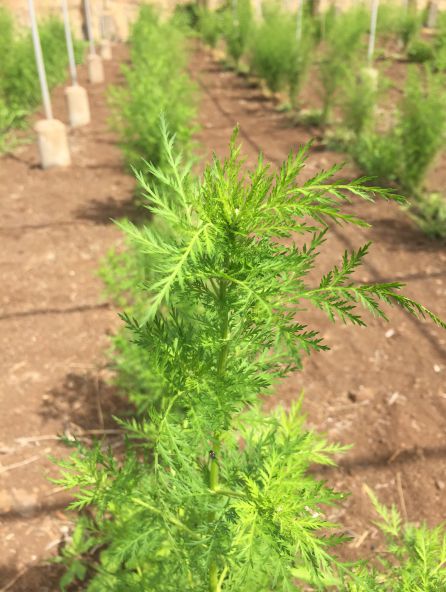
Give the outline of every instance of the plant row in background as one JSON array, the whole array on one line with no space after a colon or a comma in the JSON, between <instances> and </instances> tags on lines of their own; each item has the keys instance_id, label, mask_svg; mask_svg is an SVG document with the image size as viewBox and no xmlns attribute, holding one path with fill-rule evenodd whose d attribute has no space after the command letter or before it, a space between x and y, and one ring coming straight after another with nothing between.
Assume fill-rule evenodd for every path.
<instances>
[{"instance_id":1,"label":"plant row in background","mask_svg":"<svg viewBox=\"0 0 446 592\"><path fill-rule=\"evenodd\" d=\"M395 87L391 79L367 64L367 42L371 15L362 5L337 15L334 10L312 14L310 2L303 2L306 9L299 27L297 16L273 2L263 2L261 18L255 17L249 0L238 0L220 11L212 12L202 9L198 11L197 25L204 40L214 47L223 39L227 54L233 65L263 79L271 92L284 92L298 122L320 127L329 145L348 151L365 173L398 187L411 197L410 212L424 231L434 237L446 237L446 196L425 190L426 175L443 147L446 128L446 98L445 81L446 59L446 13L440 13L435 37L427 42L422 36L422 25L426 14L383 3L378 14L378 28L376 56L386 69L396 59L423 63L409 65L402 95L395 105ZM318 91L320 108L300 109L303 83L310 72L312 88Z\"/></svg>"},{"instance_id":2,"label":"plant row in background","mask_svg":"<svg viewBox=\"0 0 446 592\"><path fill-rule=\"evenodd\" d=\"M142 171L142 179L149 177L156 183L150 172L149 162L167 172L174 166L166 152L160 127L160 113L166 117L179 145L189 160L192 156L192 135L195 128L193 121L196 113L197 91L187 71L189 56L189 43L185 21L179 14L168 20L162 20L153 7L143 6L133 27L130 37L130 64L123 67L124 84L109 88L109 100L112 110L112 126L117 131L127 168ZM163 385L150 356L133 342L127 330L123 329L114 336L110 356L115 373L115 384L141 412L158 399ZM153 279L150 266L143 255L127 244L125 249L113 250L106 256L100 271L107 293L119 306L123 306L137 314L142 313L142 304L138 286ZM151 223L154 228L158 227L159 221L155 218ZM141 195L140 184L137 185L137 195Z\"/></svg>"},{"instance_id":3,"label":"plant row in background","mask_svg":"<svg viewBox=\"0 0 446 592\"><path fill-rule=\"evenodd\" d=\"M160 113L164 113L170 124L182 149L189 154L194 128L192 123L195 113L195 88L186 71L189 51L185 32L186 27L183 21L177 17L163 21L152 7L144 6L137 21L133 27L130 38L130 64L123 67L124 84L110 89L109 97L113 112L112 124L119 136L119 142L129 168L136 166L140 171L143 167L142 158L164 168L167 163L163 150L159 124Z\"/></svg>"},{"instance_id":4,"label":"plant row in background","mask_svg":"<svg viewBox=\"0 0 446 592\"><path fill-rule=\"evenodd\" d=\"M8 144L8 135L13 129L24 125L26 116L41 102L41 95L31 36L31 32L19 30L15 24L12 15L4 8L0 7L0 152L6 149ZM64 29L63 23L54 17L39 24L39 31L49 87L53 87L64 81L67 75L68 62ZM75 55L78 63L82 62L84 50L84 43L80 41L75 41Z\"/></svg>"}]
</instances>

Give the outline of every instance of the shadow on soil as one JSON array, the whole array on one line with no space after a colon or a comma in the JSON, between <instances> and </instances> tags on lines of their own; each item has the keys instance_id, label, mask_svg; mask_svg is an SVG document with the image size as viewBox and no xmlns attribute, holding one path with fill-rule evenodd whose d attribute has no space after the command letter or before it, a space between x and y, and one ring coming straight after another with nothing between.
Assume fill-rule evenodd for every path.
<instances>
[{"instance_id":1,"label":"shadow on soil","mask_svg":"<svg viewBox=\"0 0 446 592\"><path fill-rule=\"evenodd\" d=\"M124 200L118 200L113 197L108 197L106 201L98 200L92 200L85 207L79 208L74 212L76 218L82 220L87 220L98 225L103 225L112 224L114 220L118 220L123 218L127 218L136 224L141 223L150 219L149 211L144 208L135 204L135 200L133 196Z\"/></svg>"},{"instance_id":2,"label":"shadow on soil","mask_svg":"<svg viewBox=\"0 0 446 592\"><path fill-rule=\"evenodd\" d=\"M345 459L341 459L337 466L330 466L318 468L313 471L317 474L326 474L340 470L345 471L349 474L355 471L365 471L376 468L385 469L391 469L394 467L399 467L421 461L436 460L442 460L446 458L446 446L430 447L419 447L417 446L409 449L403 450L398 454L365 455Z\"/></svg>"},{"instance_id":3,"label":"shadow on soil","mask_svg":"<svg viewBox=\"0 0 446 592\"><path fill-rule=\"evenodd\" d=\"M115 387L111 386L100 374L101 370L81 373L72 372L67 375L62 385L53 389L47 393L40 410L40 414L44 420L55 419L61 420L66 433L74 435L89 430L100 430L117 428L113 416L123 417L131 413L131 406L126 400L118 395Z\"/></svg>"},{"instance_id":4,"label":"shadow on soil","mask_svg":"<svg viewBox=\"0 0 446 592\"><path fill-rule=\"evenodd\" d=\"M57 592L60 590L59 585L59 580L63 573L63 567L55 565L40 565L30 566L23 570L19 570L9 566L0 566L0 583L5 585L8 592Z\"/></svg>"},{"instance_id":5,"label":"shadow on soil","mask_svg":"<svg viewBox=\"0 0 446 592\"><path fill-rule=\"evenodd\" d=\"M372 227L372 240L376 242L380 241L389 245L396 246L403 246L405 250L416 252L442 252L446 245L446 241L431 239L422 233L408 217L404 219L391 219L387 218L377 219L369 219L368 221Z\"/></svg>"}]
</instances>

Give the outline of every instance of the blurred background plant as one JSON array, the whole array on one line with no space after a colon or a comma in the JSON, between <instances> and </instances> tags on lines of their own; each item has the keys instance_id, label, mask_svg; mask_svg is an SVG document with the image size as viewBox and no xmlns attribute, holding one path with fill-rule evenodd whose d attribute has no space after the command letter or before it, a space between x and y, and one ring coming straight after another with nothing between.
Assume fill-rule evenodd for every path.
<instances>
[{"instance_id":1,"label":"blurred background plant","mask_svg":"<svg viewBox=\"0 0 446 592\"><path fill-rule=\"evenodd\" d=\"M139 17L133 27L130 38L131 63L122 67L125 80L124 86L117 86L109 88L109 99L112 110L111 126L118 132L119 144L123 151L128 168L144 168L143 160L147 160L166 169L168 163L163 151L159 125L160 114L163 113L168 119L180 148L189 155L192 147L192 136L195 129L194 120L196 112L196 88L186 70L189 54L185 25L183 19L173 18L163 22L150 6L142 6Z\"/></svg>"},{"instance_id":2,"label":"blurred background plant","mask_svg":"<svg viewBox=\"0 0 446 592\"><path fill-rule=\"evenodd\" d=\"M4 8L0 6L0 152L15 142L11 136L13 129L26 126L26 117L41 101L40 89L31 36L28 31L22 31L17 28L10 13ZM55 18L50 18L39 24L39 30L48 83L51 88L63 82L67 76L68 61L63 23ZM83 59L86 44L82 41L74 40L75 56L79 64Z\"/></svg>"}]
</instances>

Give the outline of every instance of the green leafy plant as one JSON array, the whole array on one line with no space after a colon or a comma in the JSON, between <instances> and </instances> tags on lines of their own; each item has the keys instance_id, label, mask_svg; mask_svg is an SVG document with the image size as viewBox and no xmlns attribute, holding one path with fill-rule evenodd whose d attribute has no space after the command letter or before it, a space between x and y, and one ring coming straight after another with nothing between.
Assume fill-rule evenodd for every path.
<instances>
[{"instance_id":1,"label":"green leafy plant","mask_svg":"<svg viewBox=\"0 0 446 592\"><path fill-rule=\"evenodd\" d=\"M204 41L211 47L215 48L222 33L222 16L220 12L216 11L212 11L201 7L198 12L198 20L197 27Z\"/></svg>"},{"instance_id":2,"label":"green leafy plant","mask_svg":"<svg viewBox=\"0 0 446 592\"><path fill-rule=\"evenodd\" d=\"M191 138L194 127L191 123L195 114L195 87L186 71L186 65L188 54L183 28L174 20L162 22L151 7L145 6L140 9L139 17L133 28L130 41L131 47L131 65L123 67L125 86L111 87L109 97L113 112L111 123L119 135L119 142L129 167L136 166L141 169L143 159L147 159L163 167L168 164L162 148L162 140L159 129L159 114L164 113L171 123L172 130L183 150L188 150L191 146Z\"/></svg>"},{"instance_id":3,"label":"green leafy plant","mask_svg":"<svg viewBox=\"0 0 446 592\"><path fill-rule=\"evenodd\" d=\"M342 101L341 106L343 117L343 123L346 128L352 131L356 138L359 138L370 126L374 118L374 112L378 97L379 92L378 83L378 73L372 69L366 68L352 68L346 75L342 91Z\"/></svg>"},{"instance_id":4,"label":"green leafy plant","mask_svg":"<svg viewBox=\"0 0 446 592\"><path fill-rule=\"evenodd\" d=\"M383 182L394 182L399 178L399 174L401 162L400 149L400 140L394 128L384 132L380 132L370 129L365 131L350 148L350 152L359 166L366 174L371 175Z\"/></svg>"},{"instance_id":5,"label":"green leafy plant","mask_svg":"<svg viewBox=\"0 0 446 592\"><path fill-rule=\"evenodd\" d=\"M361 307L380 318L387 318L382 305L395 305L419 317L427 317L444 327L438 317L400 292L400 282L358 284L351 278L368 252L369 244L342 255L340 263L316 282L308 280L331 223L365 225L364 221L342 210L352 195L372 201L375 196L400 200L392 191L366 185L364 178L347 183L333 178L339 167L318 174L301 184L295 180L305 167L307 148L291 155L274 174L261 157L253 170L246 171L234 137L226 160L214 159L196 183L174 152L173 143L164 128L165 150L173 164L168 173L150 165L150 173L158 183L145 183L150 211L173 231L173 241L149 226L137 227L128 222L119 224L141 253L150 257L152 280L145 288L144 313L139 320L125 314L124 319L139 346L150 355L165 380L163 405L137 420L121 422L128 435L126 454L119 461L98 444L90 450L79 443L77 454L61 462L64 486L77 487L72 508L95 507L88 536L102 549L88 591L226 592L294 590L295 576L318 587L347 571L330 553L330 547L343 539L334 533L323 509L341 497L307 471L311 463L330 464L341 448L304 429L299 405L265 414L259 406L259 395L270 395L276 382L301 366L303 355L328 348L317 331L302 324L298 312L308 304L343 322L364 326Z\"/></svg>"},{"instance_id":6,"label":"green leafy plant","mask_svg":"<svg viewBox=\"0 0 446 592\"><path fill-rule=\"evenodd\" d=\"M446 14L443 10L438 16L437 23L437 33L434 44L434 67L436 70L445 71L446 69Z\"/></svg>"},{"instance_id":7,"label":"green leafy plant","mask_svg":"<svg viewBox=\"0 0 446 592\"><path fill-rule=\"evenodd\" d=\"M410 213L417 224L425 234L435 239L441 239L446 238L446 200L445 196L439 193L424 193L413 200L412 199Z\"/></svg>"},{"instance_id":8,"label":"green leafy plant","mask_svg":"<svg viewBox=\"0 0 446 592\"><path fill-rule=\"evenodd\" d=\"M422 16L415 10L407 10L401 14L397 24L397 31L404 50L407 50L411 43L418 35L422 26Z\"/></svg>"},{"instance_id":9,"label":"green leafy plant","mask_svg":"<svg viewBox=\"0 0 446 592\"><path fill-rule=\"evenodd\" d=\"M301 40L296 39L296 26L294 18L290 18L290 14L281 10L275 5L264 7L264 18L253 34L250 52L250 61L253 72L263 78L272 92L276 92L287 88L292 105L296 106L298 94L310 61L310 52L313 45L313 40L310 21L306 19Z\"/></svg>"},{"instance_id":10,"label":"green leafy plant","mask_svg":"<svg viewBox=\"0 0 446 592\"><path fill-rule=\"evenodd\" d=\"M379 502L371 490L367 489L375 509L380 519L377 523L386 540L386 548L384 552L378 552L378 565L374 568L360 571L354 581L349 583L345 589L351 592L436 592L446 587L446 533L443 524L431 530L424 524L420 526L408 524L404 525L400 515L395 506L388 509Z\"/></svg>"},{"instance_id":11,"label":"green leafy plant","mask_svg":"<svg viewBox=\"0 0 446 592\"><path fill-rule=\"evenodd\" d=\"M324 126L328 123L333 105L337 94L341 89L354 61L357 57L364 34L367 29L367 16L363 9L353 9L335 19L326 36L325 49L320 66L320 78L322 97L322 116L321 121Z\"/></svg>"},{"instance_id":12,"label":"green leafy plant","mask_svg":"<svg viewBox=\"0 0 446 592\"><path fill-rule=\"evenodd\" d=\"M409 61L416 63L424 63L433 60L434 56L434 49L431 44L424 41L420 39L414 39L410 44L407 50L407 56Z\"/></svg>"},{"instance_id":13,"label":"green leafy plant","mask_svg":"<svg viewBox=\"0 0 446 592\"><path fill-rule=\"evenodd\" d=\"M394 122L390 129L381 134L375 131L364 133L354 152L359 163L368 174L376 175L383 179L396 180L400 186L413 195L420 193L428 169L443 146L446 123L446 97L443 90L444 80L442 75L433 73L428 69L424 69L424 77L416 68L409 70L403 98L400 103Z\"/></svg>"},{"instance_id":14,"label":"green leafy plant","mask_svg":"<svg viewBox=\"0 0 446 592\"><path fill-rule=\"evenodd\" d=\"M399 181L404 188L412 192L418 191L421 187L429 167L444 144L444 137L446 126L446 96L444 92L444 76L434 74L429 70L425 69L425 76L420 76L416 69L409 70L404 96L400 106L399 120L397 124L398 132L401 142L401 148L402 170Z\"/></svg>"},{"instance_id":15,"label":"green leafy plant","mask_svg":"<svg viewBox=\"0 0 446 592\"><path fill-rule=\"evenodd\" d=\"M236 67L239 67L240 60L247 48L253 25L253 20L250 0L232 0L222 15L222 20L223 27L222 31L226 44L227 50Z\"/></svg>"}]
</instances>

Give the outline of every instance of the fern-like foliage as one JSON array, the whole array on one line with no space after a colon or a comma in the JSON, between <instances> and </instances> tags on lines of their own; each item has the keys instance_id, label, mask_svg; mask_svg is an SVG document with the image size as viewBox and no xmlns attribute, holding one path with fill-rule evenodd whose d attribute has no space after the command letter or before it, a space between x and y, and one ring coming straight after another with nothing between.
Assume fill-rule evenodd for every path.
<instances>
[{"instance_id":1,"label":"fern-like foliage","mask_svg":"<svg viewBox=\"0 0 446 592\"><path fill-rule=\"evenodd\" d=\"M294 591L295 573L305 574L306 580L319 587L346 571L330 554L330 547L341 540L323 510L341 497L307 472L311 463L328 464L340 449L304 429L298 405L266 415L259 409L258 398L271 392L276 380L299 368L304 354L328 348L317 331L299 321L299 311L309 304L324 311L332 319L363 325L362 309L385 319L385 305L395 305L419 317L429 316L438 325L445 326L435 315L400 292L401 283L365 284L355 282L352 276L368 252L368 245L342 255L339 264L315 283L308 280L331 224L366 224L342 209L353 197L399 199L392 191L375 188L364 179L347 183L333 178L338 168L318 174L301 185L295 180L305 165L307 148L290 155L276 173L260 158L255 170L246 171L234 134L226 160L213 159L198 183L184 169L163 123L164 150L169 159L168 173L149 167L156 182L149 186L143 177L149 209L170 232L147 226L139 228L127 222L120 224L137 249L151 260L150 280L142 285L147 304L140 318L122 315L137 344L149 357L163 386L162 403L138 419L123 424L128 434L127 452L120 462L99 446L80 450L69 460L62 462L62 484L77 488L73 508L96 507L93 536L105 546L87 591L228 592Z\"/></svg>"},{"instance_id":2,"label":"fern-like foliage","mask_svg":"<svg viewBox=\"0 0 446 592\"><path fill-rule=\"evenodd\" d=\"M380 519L377 524L386 539L386 549L378 554L376 565L371 569L359 569L353 576L349 575L349 581L345 584L338 583L338 588L344 592L435 592L446 589L446 533L443 525L430 529L424 524L417 526L410 524L404 524L398 510L393 506L389 509L380 504L373 492L367 489L375 509Z\"/></svg>"}]
</instances>

